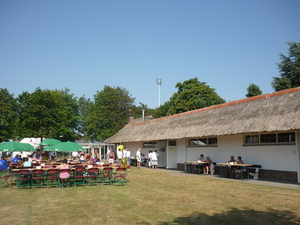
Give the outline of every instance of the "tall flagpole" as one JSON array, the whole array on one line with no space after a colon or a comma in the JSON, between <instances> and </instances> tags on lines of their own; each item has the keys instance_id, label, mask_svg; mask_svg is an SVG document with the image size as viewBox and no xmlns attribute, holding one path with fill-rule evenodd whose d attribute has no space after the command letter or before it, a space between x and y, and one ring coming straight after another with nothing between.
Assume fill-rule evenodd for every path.
<instances>
[{"instance_id":1,"label":"tall flagpole","mask_svg":"<svg viewBox=\"0 0 300 225\"><path fill-rule=\"evenodd\" d=\"M158 107L160 107L160 87L162 83L162 79L157 78L156 81L158 85Z\"/></svg>"}]
</instances>

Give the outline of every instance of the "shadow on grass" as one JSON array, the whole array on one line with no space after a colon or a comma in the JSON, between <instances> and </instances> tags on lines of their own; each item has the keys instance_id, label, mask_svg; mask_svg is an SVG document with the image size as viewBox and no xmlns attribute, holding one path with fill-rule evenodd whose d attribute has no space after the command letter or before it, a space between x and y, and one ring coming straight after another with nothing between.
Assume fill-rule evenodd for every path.
<instances>
[{"instance_id":1,"label":"shadow on grass","mask_svg":"<svg viewBox=\"0 0 300 225\"><path fill-rule=\"evenodd\" d=\"M241 209L231 208L231 210L227 212L212 215L208 215L204 213L192 213L190 216L177 218L170 222L157 222L158 225L163 225L186 224L198 224L196 225L202 224L208 225L220 224L237 225L244 224L242 225L265 224L263 225L269 224L276 225L283 224L287 224L291 225L300 224L300 219L299 215L297 215L289 211L281 211L270 209L267 211L256 211L252 209ZM145 222L141 222L137 224L150 224Z\"/></svg>"}]
</instances>

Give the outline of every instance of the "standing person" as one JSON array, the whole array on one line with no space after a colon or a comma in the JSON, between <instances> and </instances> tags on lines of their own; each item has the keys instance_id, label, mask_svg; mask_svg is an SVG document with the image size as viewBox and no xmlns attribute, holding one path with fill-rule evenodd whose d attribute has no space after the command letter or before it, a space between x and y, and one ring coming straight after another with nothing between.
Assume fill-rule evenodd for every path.
<instances>
[{"instance_id":1,"label":"standing person","mask_svg":"<svg viewBox=\"0 0 300 225\"><path fill-rule=\"evenodd\" d=\"M147 156L147 160L148 168L151 168L152 167L151 163L151 159L150 156L151 150L149 150Z\"/></svg>"},{"instance_id":2,"label":"standing person","mask_svg":"<svg viewBox=\"0 0 300 225\"><path fill-rule=\"evenodd\" d=\"M79 155L78 151L74 151L73 153L72 151L72 158L73 160L77 160L78 159L78 155Z\"/></svg>"},{"instance_id":3,"label":"standing person","mask_svg":"<svg viewBox=\"0 0 300 225\"><path fill-rule=\"evenodd\" d=\"M114 160L115 158L115 154L111 148L107 154L109 165L113 165Z\"/></svg>"},{"instance_id":4,"label":"standing person","mask_svg":"<svg viewBox=\"0 0 300 225\"><path fill-rule=\"evenodd\" d=\"M210 168L211 170L212 165L212 161L209 155L207 156L206 157L205 163L206 162L209 164L205 165L204 166L204 174L208 175L209 173ZM212 171L211 174L213 174Z\"/></svg>"},{"instance_id":5,"label":"standing person","mask_svg":"<svg viewBox=\"0 0 300 225\"><path fill-rule=\"evenodd\" d=\"M138 168L140 169L141 163L141 148L138 148L138 151L136 153L137 167Z\"/></svg>"},{"instance_id":6,"label":"standing person","mask_svg":"<svg viewBox=\"0 0 300 225\"><path fill-rule=\"evenodd\" d=\"M130 152L128 148L126 146L125 149L123 151L123 158L127 159L126 160L127 167L129 164L130 166Z\"/></svg>"},{"instance_id":7,"label":"standing person","mask_svg":"<svg viewBox=\"0 0 300 225\"><path fill-rule=\"evenodd\" d=\"M94 153L95 162L100 162L100 157L98 149L96 149L95 148Z\"/></svg>"},{"instance_id":8,"label":"standing person","mask_svg":"<svg viewBox=\"0 0 300 225\"><path fill-rule=\"evenodd\" d=\"M154 151L157 157L157 164L159 164L159 160L160 156L158 152L157 151L156 149L155 151Z\"/></svg>"},{"instance_id":9,"label":"standing person","mask_svg":"<svg viewBox=\"0 0 300 225\"><path fill-rule=\"evenodd\" d=\"M118 164L122 165L120 164L122 164L122 160L123 154L121 149L119 149L117 153Z\"/></svg>"},{"instance_id":10,"label":"standing person","mask_svg":"<svg viewBox=\"0 0 300 225\"><path fill-rule=\"evenodd\" d=\"M151 151L149 156L150 158L151 163L151 167L152 169L156 169L158 164L157 161L157 157L155 152Z\"/></svg>"},{"instance_id":11,"label":"standing person","mask_svg":"<svg viewBox=\"0 0 300 225\"><path fill-rule=\"evenodd\" d=\"M54 151L50 151L49 154L49 160L54 161L55 161L55 152Z\"/></svg>"}]
</instances>

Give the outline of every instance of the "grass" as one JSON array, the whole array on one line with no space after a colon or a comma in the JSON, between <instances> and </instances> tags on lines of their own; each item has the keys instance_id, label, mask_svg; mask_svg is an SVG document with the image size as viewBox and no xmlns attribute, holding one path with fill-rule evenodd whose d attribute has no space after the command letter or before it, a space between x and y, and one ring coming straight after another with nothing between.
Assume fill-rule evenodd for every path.
<instances>
[{"instance_id":1,"label":"grass","mask_svg":"<svg viewBox=\"0 0 300 225\"><path fill-rule=\"evenodd\" d=\"M0 188L0 203L1 207L0 224L29 224L44 224L48 225L61 224L112 224L158 224L162 225L175 224L227 224L231 225L240 224L300 224L300 191L252 184L244 182L235 182L228 179L213 179L208 176L202 176L188 175L181 172L177 172L132 168L128 177L130 181L126 187L103 186L76 187L59 189L53 188L46 189L36 188L30 190L24 189L18 191L16 188Z\"/></svg>"}]
</instances>

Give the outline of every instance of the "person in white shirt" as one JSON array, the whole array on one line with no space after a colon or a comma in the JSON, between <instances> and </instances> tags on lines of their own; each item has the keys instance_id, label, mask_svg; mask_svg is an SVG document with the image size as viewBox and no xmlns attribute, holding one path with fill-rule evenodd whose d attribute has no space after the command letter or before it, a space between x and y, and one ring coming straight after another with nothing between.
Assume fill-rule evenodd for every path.
<instances>
[{"instance_id":1,"label":"person in white shirt","mask_svg":"<svg viewBox=\"0 0 300 225\"><path fill-rule=\"evenodd\" d=\"M115 157L115 154L112 149L110 149L107 154L109 164L112 165L113 165Z\"/></svg>"},{"instance_id":2,"label":"person in white shirt","mask_svg":"<svg viewBox=\"0 0 300 225\"><path fill-rule=\"evenodd\" d=\"M155 153L157 157L157 164L159 164L159 158L160 156L158 152L156 151L158 150L154 150Z\"/></svg>"},{"instance_id":3,"label":"person in white shirt","mask_svg":"<svg viewBox=\"0 0 300 225\"><path fill-rule=\"evenodd\" d=\"M118 164L122 164L122 160L123 154L120 148L117 153Z\"/></svg>"},{"instance_id":4,"label":"person in white shirt","mask_svg":"<svg viewBox=\"0 0 300 225\"><path fill-rule=\"evenodd\" d=\"M73 160L79 159L78 158L78 153L79 152L76 151L72 152L72 156Z\"/></svg>"},{"instance_id":5,"label":"person in white shirt","mask_svg":"<svg viewBox=\"0 0 300 225\"><path fill-rule=\"evenodd\" d=\"M136 153L137 167L140 168L141 162L141 148L138 148L138 151Z\"/></svg>"},{"instance_id":6,"label":"person in white shirt","mask_svg":"<svg viewBox=\"0 0 300 225\"><path fill-rule=\"evenodd\" d=\"M130 166L130 151L127 149L129 148L125 148L123 151L123 158L127 159L126 160L127 167L129 164Z\"/></svg>"},{"instance_id":7,"label":"person in white shirt","mask_svg":"<svg viewBox=\"0 0 300 225\"><path fill-rule=\"evenodd\" d=\"M157 157L155 152L151 151L151 153L149 155L151 162L151 167L152 169L156 169L158 164L157 161Z\"/></svg>"}]
</instances>

